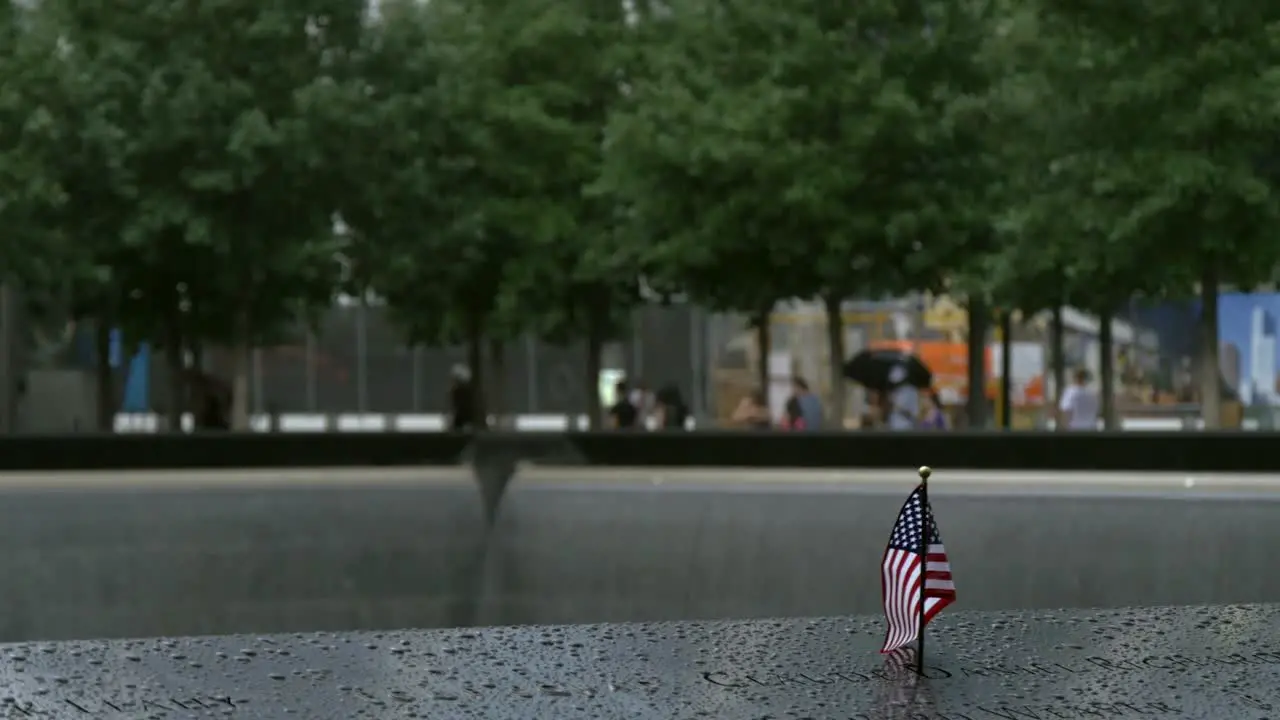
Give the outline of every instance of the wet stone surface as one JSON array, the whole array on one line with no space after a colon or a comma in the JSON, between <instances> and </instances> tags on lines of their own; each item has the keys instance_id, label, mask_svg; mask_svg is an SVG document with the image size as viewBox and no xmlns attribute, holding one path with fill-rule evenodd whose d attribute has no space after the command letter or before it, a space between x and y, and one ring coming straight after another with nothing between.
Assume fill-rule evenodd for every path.
<instances>
[{"instance_id":1,"label":"wet stone surface","mask_svg":"<svg viewBox=\"0 0 1280 720\"><path fill-rule=\"evenodd\" d=\"M884 630L881 618L835 618L768 621L499 628L450 631L351 633L0 645L0 718L302 718L313 720L368 718L560 718L895 720L1063 720L1144 719L1261 720L1280 717L1280 606L1255 605L1044 613L944 613L933 623L924 678L888 666L876 652Z\"/></svg>"}]
</instances>

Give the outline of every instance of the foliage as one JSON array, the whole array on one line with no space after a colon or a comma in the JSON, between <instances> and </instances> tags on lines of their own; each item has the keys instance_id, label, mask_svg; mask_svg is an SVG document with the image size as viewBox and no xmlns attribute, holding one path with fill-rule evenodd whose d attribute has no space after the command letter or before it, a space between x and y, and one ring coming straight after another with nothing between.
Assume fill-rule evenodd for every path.
<instances>
[{"instance_id":1,"label":"foliage","mask_svg":"<svg viewBox=\"0 0 1280 720\"><path fill-rule=\"evenodd\" d=\"M615 121L619 161L611 177L617 186L629 186L648 234L663 238L654 244L652 260L667 280L683 284L715 305L754 310L777 299L831 292L840 296L901 291L935 285L955 250L971 238L983 150L973 136L976 105L968 97L982 82L966 59L984 22L977 10L952 4L925 4L919 11L887 2L798 8L791 4L729 1L677 5L666 40L651 51L650 75L637 85L631 109Z\"/></svg>"},{"instance_id":2,"label":"foliage","mask_svg":"<svg viewBox=\"0 0 1280 720\"><path fill-rule=\"evenodd\" d=\"M549 149L544 141L552 132L529 90L507 82L505 50L490 40L502 33L505 7L500 3L466 3L447 0L427 4L408 1L384 4L370 38L364 65L372 114L367 144L354 150L364 159L349 201L342 202L342 218L351 223L360 242L354 251L376 291L386 298L412 337L423 342L478 341L485 332L497 332L498 301L509 269L523 256L523 243L532 235L555 233L573 218L541 212L531 191L542 180L537 172L549 168L551 157L530 168L530 161Z\"/></svg>"},{"instance_id":3,"label":"foliage","mask_svg":"<svg viewBox=\"0 0 1280 720\"><path fill-rule=\"evenodd\" d=\"M1280 252L1271 235L1279 217L1279 8L1236 0L1200 6L1187 0L865 3L763 0L679 0L658 4L555 0L388 0L371 13L362 0L130 0L108 5L79 0L0 4L0 127L0 267L33 304L109 320L175 350L203 342L243 348L269 341L341 290L381 295L416 342L478 344L529 332L563 343L585 338L596 363L599 343L622 329L642 287L755 316L787 298L840 298L945 289L1030 311L1069 303L1106 312L1132 294L1177 294L1227 281L1246 286L1272 278Z\"/></svg>"},{"instance_id":4,"label":"foliage","mask_svg":"<svg viewBox=\"0 0 1280 720\"><path fill-rule=\"evenodd\" d=\"M1033 162L1022 165L1035 191L1014 205L1006 226L1025 234L1028 246L1020 253L1019 286L1028 287L1027 263L1053 264L1065 281L1061 298L1085 307L1116 306L1132 293L1185 293L1212 267L1223 277L1247 286L1269 278L1280 250L1271 238L1279 207L1267 164L1274 155L1279 76L1272 67L1280 13L1242 4L1207 7L1186 3L1136 3L1121 8L1097 3L1076 4L1045 0L1040 19L1042 42L1025 76L1040 81L1034 120L1046 132Z\"/></svg>"},{"instance_id":5,"label":"foliage","mask_svg":"<svg viewBox=\"0 0 1280 720\"><path fill-rule=\"evenodd\" d=\"M44 158L28 185L59 187L66 202L44 204L26 223L29 232L75 251L56 268L41 281L70 284L77 304L118 316L135 336L158 338L174 353L193 342L218 341L235 346L266 340L304 305L327 302L332 290L334 261L331 222L334 173L328 169L325 139L313 133L309 121L327 86L339 81L346 51L362 34L363 3L345 0L302 0L272 3L131 1L108 7L79 0L49 0L35 9L28 36L48 89L33 96L43 102L32 117L45 123L49 140L30 132L18 144L17 156Z\"/></svg>"},{"instance_id":6,"label":"foliage","mask_svg":"<svg viewBox=\"0 0 1280 720\"><path fill-rule=\"evenodd\" d=\"M769 151L758 131L768 128L768 98L745 104L742 99L753 92L767 92L762 83L768 59L745 53L734 62L723 62L736 48L735 17L714 17L708 8L692 2L675 6L674 16L647 19L639 29L642 44L626 85L628 92L610 123L605 170L597 188L620 199L629 221L623 229L651 286L665 292L688 291L697 299L715 307L757 310L800 291L795 279L806 259L803 245L786 237L776 202L758 202L763 183L753 180Z\"/></svg>"},{"instance_id":7,"label":"foliage","mask_svg":"<svg viewBox=\"0 0 1280 720\"><path fill-rule=\"evenodd\" d=\"M20 280L29 288L43 288L54 282L58 267L74 256L67 236L40 230L40 220L66 204L67 192L53 167L70 151L61 120L75 105L66 98L66 79L58 73L50 56L54 49L48 29L40 16L16 2L6 0L0 4L0 75L5 81L0 97L0 223L5 229L5 241L0 244L0 267L5 270L0 280Z\"/></svg>"},{"instance_id":8,"label":"foliage","mask_svg":"<svg viewBox=\"0 0 1280 720\"><path fill-rule=\"evenodd\" d=\"M537 145L542 151L524 158L529 179L526 217L518 218L508 232L521 238L525 259L507 266L502 299L507 312L523 314L523 325L545 338L562 342L584 337L594 344L619 331L638 295L636 254L622 228L622 198L591 189L601 172L605 149L605 131L609 116L622 98L622 83L631 60L634 40L621 4L607 5L590 0L553 0L545 3L505 2L493 14L499 35L490 42L507 49L500 61L499 73L512 105L524 108L538 119L523 122L524 144Z\"/></svg>"},{"instance_id":9,"label":"foliage","mask_svg":"<svg viewBox=\"0 0 1280 720\"><path fill-rule=\"evenodd\" d=\"M426 4L408 1L382 5L381 17L367 38L362 64L368 85L367 102L371 109L360 147L346 159L359 181L342 204L341 215L354 229L350 251L365 280L386 300L413 338L428 342L477 342L531 331L558 341L614 330L635 295L635 277L619 254L605 251L616 231L616 208L609 198L585 192L600 172L604 125L618 91L617 70L624 54L627 31L620 6L610 9L596 2L439 1Z\"/></svg>"}]
</instances>

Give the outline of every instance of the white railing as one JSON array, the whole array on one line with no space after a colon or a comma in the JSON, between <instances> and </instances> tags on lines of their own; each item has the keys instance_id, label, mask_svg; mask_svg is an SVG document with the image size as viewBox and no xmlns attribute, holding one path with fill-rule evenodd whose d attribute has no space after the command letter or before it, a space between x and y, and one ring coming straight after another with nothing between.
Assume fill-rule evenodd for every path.
<instances>
[{"instance_id":1,"label":"white railing","mask_svg":"<svg viewBox=\"0 0 1280 720\"><path fill-rule=\"evenodd\" d=\"M443 414L397 414L347 413L332 415L312 413L291 413L278 416L278 432L409 432L444 431L448 419ZM571 421L580 429L586 429L588 423L586 415L571 416L552 414L525 414L512 417L514 430L528 432L560 432L569 429ZM1203 427L1203 421L1197 420L1189 426L1182 419L1174 417L1123 418L1122 429L1129 431L1165 431L1199 429ZM122 413L115 416L115 431L119 433L150 433L159 430L163 421L160 416L150 413ZM270 417L264 413L251 416L250 425L254 431L265 432L271 429ZM183 416L183 428L189 432L193 425L191 414ZM1257 430L1257 421L1246 419L1243 424L1245 430ZM691 418L689 426L693 430L694 424Z\"/></svg>"},{"instance_id":2,"label":"white railing","mask_svg":"<svg viewBox=\"0 0 1280 720\"><path fill-rule=\"evenodd\" d=\"M347 432L407 432L444 431L447 426L447 417L442 414L398 414L344 413L333 415L313 413L287 413L278 416L277 430L283 432L322 432L326 431ZM151 413L120 413L115 416L114 430L119 433L154 433L163 426L164 417ZM571 418L563 415L538 414L514 416L513 421L516 431L564 431L569 428ZM260 432L271 431L271 417L266 414L255 414L250 417L250 429ZM194 427L191 414L184 414L182 420L183 429L189 431ZM586 415L572 418L580 430L587 427Z\"/></svg>"}]
</instances>

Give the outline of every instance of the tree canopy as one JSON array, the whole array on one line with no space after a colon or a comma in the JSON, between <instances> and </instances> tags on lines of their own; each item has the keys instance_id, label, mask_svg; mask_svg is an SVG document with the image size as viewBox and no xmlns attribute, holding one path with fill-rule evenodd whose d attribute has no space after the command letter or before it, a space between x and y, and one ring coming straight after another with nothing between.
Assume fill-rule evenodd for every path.
<instances>
[{"instance_id":1,"label":"tree canopy","mask_svg":"<svg viewBox=\"0 0 1280 720\"><path fill-rule=\"evenodd\" d=\"M581 0L390 0L371 7L362 0L15 2L0 3L0 270L35 310L57 309L162 345L179 371L183 354L213 343L235 350L237 422L244 425L246 348L280 337L345 291L386 302L408 340L468 346L475 372L509 339L527 333L556 343L585 342L588 367L599 367L601 344L624 331L645 287L707 307L759 317L784 299L822 299L832 311L832 343L838 341L840 301L940 290L1030 312L1066 304L1108 314L1134 295L1169 297L1198 293L1209 309L1223 284L1248 287L1274 279L1280 245L1270 238L1280 217L1278 120L1280 11L1255 3L1034 1L817 3L770 0L675 0L659 4Z\"/></svg>"}]
</instances>

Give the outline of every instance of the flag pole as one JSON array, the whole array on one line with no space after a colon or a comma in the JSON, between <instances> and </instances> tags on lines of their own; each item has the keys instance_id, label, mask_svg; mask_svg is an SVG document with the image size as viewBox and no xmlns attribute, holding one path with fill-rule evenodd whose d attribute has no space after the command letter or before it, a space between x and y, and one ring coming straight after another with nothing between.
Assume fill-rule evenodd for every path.
<instances>
[{"instance_id":1,"label":"flag pole","mask_svg":"<svg viewBox=\"0 0 1280 720\"><path fill-rule=\"evenodd\" d=\"M918 675L923 676L924 664L925 634L925 609L929 523L928 480L931 475L931 467L923 466L918 469L920 480L921 528L920 539L918 549L920 573L918 619L918 632L916 650L916 669Z\"/></svg>"}]
</instances>

